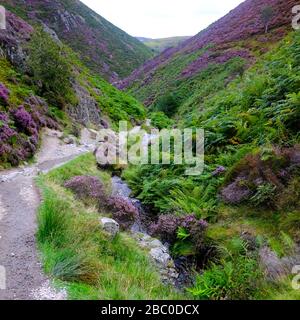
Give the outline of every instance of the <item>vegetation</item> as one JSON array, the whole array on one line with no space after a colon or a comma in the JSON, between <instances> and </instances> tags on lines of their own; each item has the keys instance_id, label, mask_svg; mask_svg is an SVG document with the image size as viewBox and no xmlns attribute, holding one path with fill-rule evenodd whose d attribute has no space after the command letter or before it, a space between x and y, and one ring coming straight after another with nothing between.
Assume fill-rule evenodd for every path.
<instances>
[{"instance_id":1,"label":"vegetation","mask_svg":"<svg viewBox=\"0 0 300 320\"><path fill-rule=\"evenodd\" d=\"M43 254L45 270L56 279L60 280L60 284L67 288L70 299L175 299L184 298L184 296L167 287L162 285L159 276L143 250L138 248L136 244L126 233L122 233L113 240L104 235L99 226L99 219L101 215L93 205L93 202L84 205L78 200L74 199L73 195L63 187L64 183L72 177L86 175L98 177L109 187L110 176L97 170L93 155L89 154L80 157L66 165L38 179L38 184L42 190L43 200L40 210L38 237L39 247Z\"/></svg>"},{"instance_id":2,"label":"vegetation","mask_svg":"<svg viewBox=\"0 0 300 320\"><path fill-rule=\"evenodd\" d=\"M61 0L50 5L45 1L31 1L30 6L17 0L5 0L1 2L7 9L21 17L32 25L41 25L41 22L45 24L50 28L55 31L61 41L66 45L72 48L80 56L80 60L91 70L107 80L115 81L121 78L128 76L132 71L153 56L153 52L147 47L135 38L130 36L112 24L79 1Z\"/></svg>"},{"instance_id":3,"label":"vegetation","mask_svg":"<svg viewBox=\"0 0 300 320\"><path fill-rule=\"evenodd\" d=\"M162 52L167 49L171 47L175 47L184 41L190 38L191 37L180 36L178 37L163 38L157 39L141 38L137 38L148 47L152 49L153 51L158 53Z\"/></svg>"},{"instance_id":4,"label":"vegetation","mask_svg":"<svg viewBox=\"0 0 300 320\"><path fill-rule=\"evenodd\" d=\"M197 177L184 177L185 166L145 165L138 167L130 167L122 174L132 188L136 196L159 216L163 214L188 215L195 214L209 223L208 242L219 251L224 245L229 254L213 255L204 274L199 276L195 287L189 290L196 298L225 299L253 299L261 297L268 297L270 286L258 269L258 257L253 253L235 256L228 241L233 238L242 240L241 233L247 232L262 245L267 243L280 256L289 256L295 242L299 241L299 234L291 224L298 225L300 198L295 188L299 180L299 159L294 155L299 154L299 103L298 99L299 77L299 48L300 38L298 33L294 33L289 36L251 69L243 74L224 90L216 91L218 79L215 86L201 86L200 90L179 106L174 118L179 126L204 128L206 133L205 173ZM231 60L225 66L209 66L198 75L198 82L201 78L207 83L223 77L238 60ZM187 257L198 251L190 247L186 252ZM274 240L278 233L282 233L282 237L278 242ZM179 230L182 238L190 236ZM291 289L285 295L290 296Z\"/></svg>"},{"instance_id":5,"label":"vegetation","mask_svg":"<svg viewBox=\"0 0 300 320\"><path fill-rule=\"evenodd\" d=\"M72 73L70 61L67 58L67 53L64 47L53 41L50 35L44 32L38 27L30 39L29 50L28 65L33 75L33 80L38 89L37 92L41 95L47 98L48 101L52 104L62 108L67 103L71 103L75 100L71 85Z\"/></svg>"},{"instance_id":6,"label":"vegetation","mask_svg":"<svg viewBox=\"0 0 300 320\"><path fill-rule=\"evenodd\" d=\"M74 119L72 111L85 108L84 101L94 99L96 107L109 124L118 130L118 121L123 120L133 124L145 120L146 114L144 106L131 96L118 90L99 76L93 75L89 69L83 65L79 58L71 49L54 39L37 26L23 48L28 53L24 62L24 67L28 72L24 72L20 65L12 65L7 58L1 57L0 63L0 168L15 166L33 157L38 147L41 128L46 127L53 129L62 128L66 133L73 132L74 127L79 128L80 126ZM87 95L82 103L81 98L82 91ZM28 26L24 21L20 20L21 25ZM82 89L77 92L78 87Z\"/></svg>"}]
</instances>

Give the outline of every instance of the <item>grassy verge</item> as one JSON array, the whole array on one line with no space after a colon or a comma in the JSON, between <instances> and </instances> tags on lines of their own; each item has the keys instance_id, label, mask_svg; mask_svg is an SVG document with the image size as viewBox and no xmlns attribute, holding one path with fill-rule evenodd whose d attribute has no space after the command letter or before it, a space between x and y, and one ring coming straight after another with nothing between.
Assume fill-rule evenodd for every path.
<instances>
[{"instance_id":1,"label":"grassy verge","mask_svg":"<svg viewBox=\"0 0 300 320\"><path fill-rule=\"evenodd\" d=\"M92 155L88 154L80 157L46 175L40 176L37 181L38 185L42 192L43 200L39 210L37 239L43 259L44 268L47 274L51 275L58 283L67 288L69 299L154 299L181 299L186 298L172 289L161 284L159 276L145 252L137 247L136 243L125 233L121 233L113 240L108 238L101 230L99 226L99 214L95 207L84 205L75 199L72 194L63 187L63 183L68 179L76 175L91 175L100 176L108 188L110 180L108 174L98 171Z\"/></svg>"}]
</instances>

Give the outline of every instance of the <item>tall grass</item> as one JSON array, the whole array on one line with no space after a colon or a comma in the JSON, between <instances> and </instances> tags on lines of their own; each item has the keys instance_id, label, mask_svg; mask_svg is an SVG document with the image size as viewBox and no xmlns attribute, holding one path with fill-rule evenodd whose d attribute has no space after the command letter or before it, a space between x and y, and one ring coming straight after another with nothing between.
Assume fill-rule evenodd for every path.
<instances>
[{"instance_id":1,"label":"tall grass","mask_svg":"<svg viewBox=\"0 0 300 320\"><path fill-rule=\"evenodd\" d=\"M75 199L71 193L62 187L65 180L73 175L82 174L98 174L95 163L91 161L91 155L85 155L54 171L45 176L40 176L37 183L42 191L43 200L39 211L37 239L43 258L44 267L47 273L60 282L62 286L67 288L70 299L177 299L187 298L170 287L162 285L159 274L149 259L148 254L138 247L137 243L126 234L121 232L114 240L104 234L100 227L99 221L100 215L93 207L88 207Z\"/></svg>"}]
</instances>

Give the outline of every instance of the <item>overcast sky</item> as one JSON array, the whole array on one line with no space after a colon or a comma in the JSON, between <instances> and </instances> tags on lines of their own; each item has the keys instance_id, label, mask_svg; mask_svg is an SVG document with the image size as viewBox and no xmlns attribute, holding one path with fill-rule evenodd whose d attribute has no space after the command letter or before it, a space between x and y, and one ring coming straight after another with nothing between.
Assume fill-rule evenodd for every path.
<instances>
[{"instance_id":1,"label":"overcast sky","mask_svg":"<svg viewBox=\"0 0 300 320\"><path fill-rule=\"evenodd\" d=\"M117 26L133 36L137 36L153 38L158 38L176 36L187 36L194 35L233 9L244 0L80 0L102 16Z\"/></svg>"}]
</instances>

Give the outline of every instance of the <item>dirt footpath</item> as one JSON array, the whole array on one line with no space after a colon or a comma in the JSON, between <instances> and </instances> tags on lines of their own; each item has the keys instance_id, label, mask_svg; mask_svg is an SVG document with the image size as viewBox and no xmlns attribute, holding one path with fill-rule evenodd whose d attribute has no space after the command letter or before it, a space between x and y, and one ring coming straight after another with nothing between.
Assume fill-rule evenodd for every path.
<instances>
[{"instance_id":1,"label":"dirt footpath","mask_svg":"<svg viewBox=\"0 0 300 320\"><path fill-rule=\"evenodd\" d=\"M38 191L34 184L34 178L41 172L46 172L73 159L79 155L92 150L92 145L78 146L74 144L68 145L64 144L60 141L58 132L47 130L44 135L41 149L36 158L36 164L4 172L0 172L0 268L0 277L3 277L3 270L5 270L6 276L6 290L0 289L0 300L61 300L67 298L64 290L58 291L53 288L48 278L43 274L41 265L36 246L35 234L37 229L37 211L40 201Z\"/></svg>"}]
</instances>

